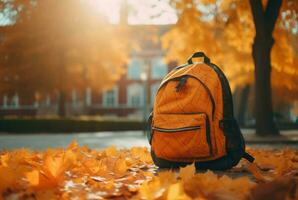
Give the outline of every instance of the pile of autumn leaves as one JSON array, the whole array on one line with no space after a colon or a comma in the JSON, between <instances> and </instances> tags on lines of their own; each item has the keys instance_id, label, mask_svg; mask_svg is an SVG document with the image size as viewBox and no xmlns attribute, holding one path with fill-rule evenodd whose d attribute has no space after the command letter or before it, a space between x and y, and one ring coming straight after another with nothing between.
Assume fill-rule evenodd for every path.
<instances>
[{"instance_id":1,"label":"pile of autumn leaves","mask_svg":"<svg viewBox=\"0 0 298 200\"><path fill-rule=\"evenodd\" d=\"M147 148L136 147L129 149L118 150L114 147L110 147L101 151L89 149L88 147L81 147L75 141L65 149L49 149L43 152L36 152L23 149L11 151L0 151L0 199L161 199L176 200L201 199L286 199L298 199L298 183L297 179L298 161L298 151L288 149L276 151L249 150L256 158L256 165L250 165L244 161L231 171L215 173L210 171L196 173L193 165L174 171L158 171L153 164ZM237 179L223 174L228 174L233 176L241 174Z\"/></svg>"}]
</instances>

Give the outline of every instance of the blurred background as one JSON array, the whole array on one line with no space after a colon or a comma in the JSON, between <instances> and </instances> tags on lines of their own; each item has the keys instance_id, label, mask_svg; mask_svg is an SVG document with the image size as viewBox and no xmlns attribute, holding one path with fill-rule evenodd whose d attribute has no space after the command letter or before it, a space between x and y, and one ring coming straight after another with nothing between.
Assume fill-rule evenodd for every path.
<instances>
[{"instance_id":1,"label":"blurred background","mask_svg":"<svg viewBox=\"0 0 298 200\"><path fill-rule=\"evenodd\" d=\"M227 76L233 92L235 116L242 127L262 135L278 135L280 130L298 130L298 2L294 0L262 1L236 0L62 0L1 0L0 7L0 132L5 133L47 133L56 132L60 133L144 130L144 123L152 109L156 92L163 77L176 66L185 63L187 58L196 51L204 51L214 63L220 66ZM258 12L265 12L259 19Z\"/></svg>"}]
</instances>

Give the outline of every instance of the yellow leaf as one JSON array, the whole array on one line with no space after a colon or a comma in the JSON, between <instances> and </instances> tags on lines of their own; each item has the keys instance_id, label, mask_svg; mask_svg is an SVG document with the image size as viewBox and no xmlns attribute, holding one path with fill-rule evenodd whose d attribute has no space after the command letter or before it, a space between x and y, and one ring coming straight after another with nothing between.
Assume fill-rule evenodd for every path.
<instances>
[{"instance_id":1,"label":"yellow leaf","mask_svg":"<svg viewBox=\"0 0 298 200\"><path fill-rule=\"evenodd\" d=\"M39 183L39 171L35 170L32 171L27 173L26 172L26 176L28 183L29 181L29 184L33 186L37 186Z\"/></svg>"},{"instance_id":2,"label":"yellow leaf","mask_svg":"<svg viewBox=\"0 0 298 200\"><path fill-rule=\"evenodd\" d=\"M8 165L9 157L9 153L7 153L5 154L0 156L0 164L3 166L7 167Z\"/></svg>"},{"instance_id":3,"label":"yellow leaf","mask_svg":"<svg viewBox=\"0 0 298 200\"><path fill-rule=\"evenodd\" d=\"M63 155L63 164L65 169L67 169L73 166L77 161L77 155L71 150L67 150Z\"/></svg>"},{"instance_id":4,"label":"yellow leaf","mask_svg":"<svg viewBox=\"0 0 298 200\"><path fill-rule=\"evenodd\" d=\"M155 177L152 181L149 182L147 181L142 184L139 190L140 194L140 199L146 199L151 200L160 198L164 193L166 190L166 188L161 186L160 179L159 177Z\"/></svg>"},{"instance_id":5,"label":"yellow leaf","mask_svg":"<svg viewBox=\"0 0 298 200\"><path fill-rule=\"evenodd\" d=\"M183 181L187 181L192 178L195 174L196 173L196 169L194 163L192 164L187 166L183 168L180 168L180 176Z\"/></svg>"},{"instance_id":6,"label":"yellow leaf","mask_svg":"<svg viewBox=\"0 0 298 200\"><path fill-rule=\"evenodd\" d=\"M45 158L44 167L45 168L47 172L49 172L51 176L56 177L54 178L61 176L64 169L63 164L63 158L61 157L54 157L51 155L50 155Z\"/></svg>"},{"instance_id":7,"label":"yellow leaf","mask_svg":"<svg viewBox=\"0 0 298 200\"><path fill-rule=\"evenodd\" d=\"M174 173L170 171L162 171L164 172L159 172L158 175L159 179L161 183L164 187L167 187L173 183L177 180L176 173Z\"/></svg>"},{"instance_id":8,"label":"yellow leaf","mask_svg":"<svg viewBox=\"0 0 298 200\"><path fill-rule=\"evenodd\" d=\"M78 148L79 146L77 142L78 141L73 140L75 141L73 141L68 145L67 149L74 150Z\"/></svg>"},{"instance_id":9,"label":"yellow leaf","mask_svg":"<svg viewBox=\"0 0 298 200\"><path fill-rule=\"evenodd\" d=\"M185 194L183 189L181 185L181 183L177 183L172 185L171 185L168 190L167 196L167 200L191 200L191 198Z\"/></svg>"},{"instance_id":10,"label":"yellow leaf","mask_svg":"<svg viewBox=\"0 0 298 200\"><path fill-rule=\"evenodd\" d=\"M118 173L122 174L126 172L127 171L127 167L126 162L124 159L117 159L116 163L115 164L115 172Z\"/></svg>"},{"instance_id":11,"label":"yellow leaf","mask_svg":"<svg viewBox=\"0 0 298 200\"><path fill-rule=\"evenodd\" d=\"M114 180L108 180L110 181L106 181L104 185L104 188L108 190L113 190L114 188Z\"/></svg>"},{"instance_id":12,"label":"yellow leaf","mask_svg":"<svg viewBox=\"0 0 298 200\"><path fill-rule=\"evenodd\" d=\"M1 192L7 189L8 188L12 188L15 183L17 179L15 176L15 175L12 169L8 167L0 166L0 192Z\"/></svg>"},{"instance_id":13,"label":"yellow leaf","mask_svg":"<svg viewBox=\"0 0 298 200\"><path fill-rule=\"evenodd\" d=\"M118 152L116 147L115 146L111 146L107 148L106 148L104 152L105 152L107 156L117 156Z\"/></svg>"},{"instance_id":14,"label":"yellow leaf","mask_svg":"<svg viewBox=\"0 0 298 200\"><path fill-rule=\"evenodd\" d=\"M270 178L263 175L260 170L255 163L248 163L247 169L249 169L247 170L253 174L253 175L258 181L265 182L270 180Z\"/></svg>"}]
</instances>

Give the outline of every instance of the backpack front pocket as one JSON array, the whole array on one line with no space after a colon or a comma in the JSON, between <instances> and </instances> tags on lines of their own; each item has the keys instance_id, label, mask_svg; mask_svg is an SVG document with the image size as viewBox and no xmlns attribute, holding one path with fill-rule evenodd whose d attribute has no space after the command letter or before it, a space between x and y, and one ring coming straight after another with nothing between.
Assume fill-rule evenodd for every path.
<instances>
[{"instance_id":1,"label":"backpack front pocket","mask_svg":"<svg viewBox=\"0 0 298 200\"><path fill-rule=\"evenodd\" d=\"M210 131L208 115L204 113L184 113L182 114L158 114L154 119L152 126L152 132L153 136L152 143L152 147L154 152L158 157L170 160L177 161L185 159L194 159L205 158L210 157L212 153L212 149Z\"/></svg>"}]
</instances>

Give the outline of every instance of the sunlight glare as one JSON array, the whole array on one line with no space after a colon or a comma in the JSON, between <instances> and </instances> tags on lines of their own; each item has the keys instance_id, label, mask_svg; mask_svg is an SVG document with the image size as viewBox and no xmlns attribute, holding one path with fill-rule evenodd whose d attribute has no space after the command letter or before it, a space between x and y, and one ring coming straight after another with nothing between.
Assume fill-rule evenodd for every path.
<instances>
[{"instance_id":1,"label":"sunlight glare","mask_svg":"<svg viewBox=\"0 0 298 200\"><path fill-rule=\"evenodd\" d=\"M175 11L169 4L169 0L127 0L128 12L129 12L128 19L128 24L172 24L177 22L177 16ZM93 6L101 13L108 18L109 22L114 23L118 23L120 18L120 10L123 0L91 0Z\"/></svg>"},{"instance_id":2,"label":"sunlight glare","mask_svg":"<svg viewBox=\"0 0 298 200\"><path fill-rule=\"evenodd\" d=\"M91 0L90 2L93 7L104 15L109 21L111 23L115 24L119 22L120 15L120 11L122 0Z\"/></svg>"},{"instance_id":3,"label":"sunlight glare","mask_svg":"<svg viewBox=\"0 0 298 200\"><path fill-rule=\"evenodd\" d=\"M176 23L177 19L177 16L175 11L170 5L168 0L128 0L128 3L131 7L131 13L128 18L128 22L131 24L171 24Z\"/></svg>"}]
</instances>

